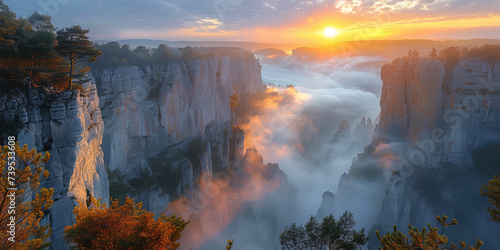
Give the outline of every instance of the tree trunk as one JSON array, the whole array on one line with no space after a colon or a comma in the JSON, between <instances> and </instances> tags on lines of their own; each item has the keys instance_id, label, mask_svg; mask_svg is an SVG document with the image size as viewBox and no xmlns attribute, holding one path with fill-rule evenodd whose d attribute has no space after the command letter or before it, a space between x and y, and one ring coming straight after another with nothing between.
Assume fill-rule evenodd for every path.
<instances>
[{"instance_id":1,"label":"tree trunk","mask_svg":"<svg viewBox=\"0 0 500 250\"><path fill-rule=\"evenodd\" d=\"M70 65L69 80L69 89L71 92L72 88L72 80L73 66L74 62L73 55L70 55Z\"/></svg>"},{"instance_id":2,"label":"tree trunk","mask_svg":"<svg viewBox=\"0 0 500 250\"><path fill-rule=\"evenodd\" d=\"M30 67L31 67L29 72L30 72L28 80L27 92L28 108L32 105L31 91L32 77L33 73L33 68L34 66L32 61L31 63ZM32 53L32 60L33 60L34 55Z\"/></svg>"}]
</instances>

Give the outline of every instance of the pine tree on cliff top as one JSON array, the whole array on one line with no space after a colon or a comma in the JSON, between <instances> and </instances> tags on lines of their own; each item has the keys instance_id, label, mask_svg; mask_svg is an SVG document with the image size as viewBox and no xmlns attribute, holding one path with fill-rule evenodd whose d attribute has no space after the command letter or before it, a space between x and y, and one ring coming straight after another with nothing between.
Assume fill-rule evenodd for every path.
<instances>
[{"instance_id":1,"label":"pine tree on cliff top","mask_svg":"<svg viewBox=\"0 0 500 250\"><path fill-rule=\"evenodd\" d=\"M57 37L58 45L56 49L60 55L66 58L69 62L69 70L68 74L69 78L68 87L71 91L72 87L72 83L74 78L80 79L84 77L84 74L90 70L90 68L79 65L84 62L94 62L101 53L99 50L94 49L86 34L90 31L83 29L78 25L71 27L62 29L57 31Z\"/></svg>"}]
</instances>

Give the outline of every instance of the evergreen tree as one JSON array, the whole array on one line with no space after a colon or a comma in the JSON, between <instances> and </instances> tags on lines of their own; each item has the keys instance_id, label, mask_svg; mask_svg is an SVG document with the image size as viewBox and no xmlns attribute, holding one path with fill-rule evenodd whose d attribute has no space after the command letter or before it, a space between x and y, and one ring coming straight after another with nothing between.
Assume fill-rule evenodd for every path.
<instances>
[{"instance_id":1,"label":"evergreen tree","mask_svg":"<svg viewBox=\"0 0 500 250\"><path fill-rule=\"evenodd\" d=\"M431 227L429 222L428 227L429 231L424 227L421 232L418 228L408 225L410 238L409 238L404 234L397 230L397 226L394 226L394 230L392 233L388 233L384 236L382 238L377 230L376 234L382 245L382 249L392 250L395 249L435 250L454 249L458 249L458 246L452 243L448 245L448 237L444 234L445 228L459 224L454 218L451 223L446 223L448 216L442 215L444 216L436 216L436 218L442 227L441 233L437 227ZM469 250L478 250L484 244L478 238L474 247L469 247ZM466 243L462 241L460 244L462 250L466 248Z\"/></svg>"},{"instance_id":2,"label":"evergreen tree","mask_svg":"<svg viewBox=\"0 0 500 250\"><path fill-rule=\"evenodd\" d=\"M41 153L37 153L35 149L29 150L26 144L22 149L17 145L6 146L0 147L0 220L0 229L2 232L2 238L0 242L0 249L44 249L51 243L46 241L51 233L49 225L41 226L40 221L43 217L45 212L52 206L53 202L52 197L54 190L43 188L39 189L40 183L48 178L49 172L43 169L44 165L50 160L50 155L47 151L43 157ZM15 226L15 243L7 239L14 235L10 231L11 216L15 216L14 220ZM11 212L12 208L10 204L13 193L15 198L15 214ZM16 165L8 164L15 159ZM7 188L14 188L18 190L14 191ZM9 172L14 172L14 174L9 174ZM15 157L11 152L14 151Z\"/></svg>"},{"instance_id":3,"label":"evergreen tree","mask_svg":"<svg viewBox=\"0 0 500 250\"><path fill-rule=\"evenodd\" d=\"M151 57L149 53L149 49L148 49L144 46L141 45L141 46L136 47L133 51L133 52L136 56L140 58L149 59Z\"/></svg>"},{"instance_id":4,"label":"evergreen tree","mask_svg":"<svg viewBox=\"0 0 500 250\"><path fill-rule=\"evenodd\" d=\"M23 83L26 87L26 93L28 101L31 106L31 99L30 90L35 83L38 86L47 84L51 85L58 82L53 75L63 71L65 66L62 62L62 58L57 55L55 48L57 43L55 34L48 28L40 28L37 30L33 30L33 24L29 22L29 19L20 18L14 39L16 44L15 48L11 46L0 46L0 66L8 71L4 75L4 79L8 82L16 84ZM50 27L50 17L49 22L45 22L45 26Z\"/></svg>"},{"instance_id":5,"label":"evergreen tree","mask_svg":"<svg viewBox=\"0 0 500 250\"><path fill-rule=\"evenodd\" d=\"M182 61L183 60L187 62L190 61L191 61L202 58L201 57L201 55L195 50L191 47L189 46L182 49L181 48L181 53L180 57Z\"/></svg>"},{"instance_id":6,"label":"evergreen tree","mask_svg":"<svg viewBox=\"0 0 500 250\"><path fill-rule=\"evenodd\" d=\"M487 208L491 216L490 220L496 223L500 223L500 175L496 175L493 179L489 181L488 185L483 185L481 191L481 195L485 196L489 198L489 203L493 206Z\"/></svg>"},{"instance_id":7,"label":"evergreen tree","mask_svg":"<svg viewBox=\"0 0 500 250\"><path fill-rule=\"evenodd\" d=\"M352 213L346 211L337 222L332 215L326 216L321 224L317 222L314 216L311 216L310 221L303 226L297 227L295 223L290 227L286 227L284 231L280 236L280 242L283 249L326 249L330 250L335 249L359 249L368 242L368 237L365 236L364 229L360 231L353 230L355 223Z\"/></svg>"},{"instance_id":8,"label":"evergreen tree","mask_svg":"<svg viewBox=\"0 0 500 250\"><path fill-rule=\"evenodd\" d=\"M442 62L443 62L445 66L449 69L450 69L460 62L461 53L458 47L456 47L452 46L442 50L439 53L438 59Z\"/></svg>"},{"instance_id":9,"label":"evergreen tree","mask_svg":"<svg viewBox=\"0 0 500 250\"><path fill-rule=\"evenodd\" d=\"M161 44L153 51L153 56L152 58L154 62L160 63L168 61L174 58L174 56L170 49L167 45Z\"/></svg>"},{"instance_id":10,"label":"evergreen tree","mask_svg":"<svg viewBox=\"0 0 500 250\"><path fill-rule=\"evenodd\" d=\"M14 44L15 42L12 37L15 34L17 26L18 26L18 22L16 18L16 14L11 11L9 7L0 0L0 46L10 46Z\"/></svg>"},{"instance_id":11,"label":"evergreen tree","mask_svg":"<svg viewBox=\"0 0 500 250\"><path fill-rule=\"evenodd\" d=\"M44 15L37 12L39 11L35 11L28 19L29 23L31 24L33 29L36 31L42 31L53 32L56 30L51 22L51 17L47 15Z\"/></svg>"},{"instance_id":12,"label":"evergreen tree","mask_svg":"<svg viewBox=\"0 0 500 250\"><path fill-rule=\"evenodd\" d=\"M433 47L428 57L432 59L437 59L438 55L437 50L434 48Z\"/></svg>"},{"instance_id":13,"label":"evergreen tree","mask_svg":"<svg viewBox=\"0 0 500 250\"><path fill-rule=\"evenodd\" d=\"M94 62L101 53L100 51L93 48L86 34L90 31L88 30L84 30L79 25L68 28L66 28L57 31L57 37L58 45L56 49L60 55L68 59L69 63L69 70L68 74L69 78L68 83L68 88L72 90L72 83L74 78L78 79L83 78L84 74L90 70L88 67L81 67L80 63L85 62Z\"/></svg>"}]
</instances>

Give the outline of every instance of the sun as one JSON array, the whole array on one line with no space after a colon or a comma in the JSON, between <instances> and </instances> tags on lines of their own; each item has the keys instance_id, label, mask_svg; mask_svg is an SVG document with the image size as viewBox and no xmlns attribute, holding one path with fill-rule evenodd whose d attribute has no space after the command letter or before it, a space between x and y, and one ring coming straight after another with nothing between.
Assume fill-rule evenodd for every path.
<instances>
[{"instance_id":1,"label":"sun","mask_svg":"<svg viewBox=\"0 0 500 250\"><path fill-rule=\"evenodd\" d=\"M328 38L332 38L336 36L338 33L337 29L336 29L332 27L325 27L323 31L323 35Z\"/></svg>"}]
</instances>

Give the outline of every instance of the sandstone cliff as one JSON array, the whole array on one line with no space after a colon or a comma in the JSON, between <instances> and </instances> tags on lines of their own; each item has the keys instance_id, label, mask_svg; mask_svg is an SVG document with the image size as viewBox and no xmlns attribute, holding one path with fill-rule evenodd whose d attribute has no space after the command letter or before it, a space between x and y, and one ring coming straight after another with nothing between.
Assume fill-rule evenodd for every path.
<instances>
[{"instance_id":1,"label":"sandstone cliff","mask_svg":"<svg viewBox=\"0 0 500 250\"><path fill-rule=\"evenodd\" d=\"M235 125L235 119L230 110L230 96L235 93L242 97L248 92L262 91L264 87L260 75L261 66L251 52L239 51L232 56L216 57L187 62L175 61L160 65L154 64L141 68L132 66L103 71L100 80L100 92L102 115L105 126L103 141L104 161L110 171L117 175L111 182L112 188L123 183L130 188L129 192L118 194L133 196L144 202L145 208L157 213L161 213L172 199L193 188L193 182L201 172L213 172L229 169L230 160L241 160L243 156L243 132L230 124Z\"/></svg>"},{"instance_id":2,"label":"sandstone cliff","mask_svg":"<svg viewBox=\"0 0 500 250\"><path fill-rule=\"evenodd\" d=\"M54 203L44 220L51 223L52 230L51 241L51 249L64 249L68 247L62 241L64 227L76 222L72 211L78 200L86 201L86 190L90 191L96 199L102 198L105 202L109 199L108 188L108 177L104 167L103 156L101 145L104 126L102 122L99 101L95 84L88 82L83 84L84 94L77 91L68 91L60 93L53 93L32 91L33 105L27 107L27 100L23 93L14 98L1 95L0 114L6 121L14 122L18 119L24 128L17 135L20 145L28 144L29 148L36 147L39 152L50 151L51 158L46 167L50 174L49 178L42 186L54 188Z\"/></svg>"},{"instance_id":3,"label":"sandstone cliff","mask_svg":"<svg viewBox=\"0 0 500 250\"><path fill-rule=\"evenodd\" d=\"M377 177L378 181L365 191L376 190L387 190L385 194L371 204L380 210L374 229L384 233L392 230L394 224L404 231L408 223L420 226L435 222L434 216L445 214L451 217L456 217L462 227L449 231L453 239L467 240L471 242L478 238L495 243L492 231L495 225L488 221L487 200L479 195L480 186L493 177L492 172L498 171L498 167L484 161L484 154L497 146L500 141L500 84L500 63L492 64L476 58L464 59L452 67L445 67L440 61L426 58L411 57L398 59L382 67L381 75L383 82L380 119L371 145L355 159L349 173L340 181L338 197L348 199L345 194L360 180L366 180L367 176Z\"/></svg>"}]
</instances>

